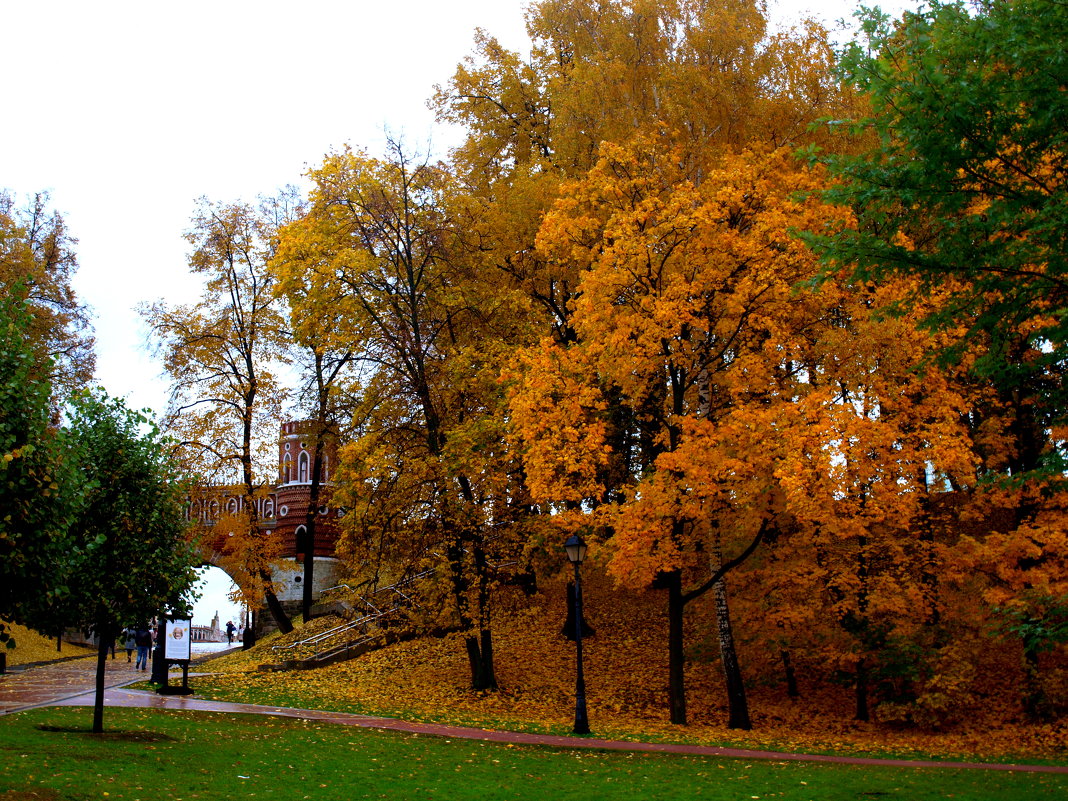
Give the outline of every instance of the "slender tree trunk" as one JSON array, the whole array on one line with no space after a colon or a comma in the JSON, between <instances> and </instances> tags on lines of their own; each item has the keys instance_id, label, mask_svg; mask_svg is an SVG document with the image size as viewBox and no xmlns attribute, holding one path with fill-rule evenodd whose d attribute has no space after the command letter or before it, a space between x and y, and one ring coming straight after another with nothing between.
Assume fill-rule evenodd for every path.
<instances>
[{"instance_id":1,"label":"slender tree trunk","mask_svg":"<svg viewBox=\"0 0 1068 801\"><path fill-rule=\"evenodd\" d=\"M324 425L321 420L315 422L316 427L308 508L305 519L304 568L302 599L302 614L305 624L310 620L313 601L314 580L315 544L316 531L321 492L321 482L323 451L324 447L323 438ZM320 417L322 414L322 403L320 403Z\"/></svg>"},{"instance_id":2,"label":"slender tree trunk","mask_svg":"<svg viewBox=\"0 0 1068 801\"><path fill-rule=\"evenodd\" d=\"M857 570L858 588L857 602L859 627L859 639L866 651L871 645L870 623L867 619L869 566L867 554L868 538L861 535L858 539ZM856 710L855 719L859 721L870 721L868 667L866 658L862 657L857 664L855 672L855 690ZM867 493L866 489L861 500L866 504Z\"/></svg>"},{"instance_id":3,"label":"slender tree trunk","mask_svg":"<svg viewBox=\"0 0 1068 801\"><path fill-rule=\"evenodd\" d=\"M477 636L468 634L465 638L465 645L469 662L469 668L471 676L471 685L473 689L480 689L480 685L482 677L481 668L482 661L479 646L479 640Z\"/></svg>"},{"instance_id":4,"label":"slender tree trunk","mask_svg":"<svg viewBox=\"0 0 1068 801\"><path fill-rule=\"evenodd\" d=\"M792 699L796 699L800 697L796 676L789 649L784 648L780 650L780 656L783 664L787 689L788 697Z\"/></svg>"},{"instance_id":5,"label":"slender tree trunk","mask_svg":"<svg viewBox=\"0 0 1068 801\"><path fill-rule=\"evenodd\" d=\"M721 579L713 586L721 658L727 687L728 709L728 728L748 730L752 728L745 689L735 646L728 605L725 580Z\"/></svg>"},{"instance_id":6,"label":"slender tree trunk","mask_svg":"<svg viewBox=\"0 0 1068 801\"><path fill-rule=\"evenodd\" d=\"M101 614L99 615L95 626L98 639L93 719L92 732L97 734L103 732L103 720L105 680L107 656L110 640L113 635L112 627Z\"/></svg>"},{"instance_id":7,"label":"slender tree trunk","mask_svg":"<svg viewBox=\"0 0 1068 801\"><path fill-rule=\"evenodd\" d=\"M481 685L478 689L497 690L498 686L496 679L493 653L492 632L488 627L480 630L480 651Z\"/></svg>"},{"instance_id":8,"label":"slender tree trunk","mask_svg":"<svg viewBox=\"0 0 1068 801\"><path fill-rule=\"evenodd\" d=\"M1025 673L1024 690L1024 704L1026 716L1030 721L1037 722L1044 720L1047 716L1045 693L1042 684L1039 665L1039 655L1036 650L1024 648L1024 669Z\"/></svg>"},{"instance_id":9,"label":"slender tree trunk","mask_svg":"<svg viewBox=\"0 0 1068 801\"><path fill-rule=\"evenodd\" d=\"M499 687L496 680L493 658L492 635L490 624L490 606L489 569L481 532L477 537L473 547L475 566L478 578L478 615L480 631L480 680L478 689L490 689L495 690Z\"/></svg>"},{"instance_id":10,"label":"slender tree trunk","mask_svg":"<svg viewBox=\"0 0 1068 801\"><path fill-rule=\"evenodd\" d=\"M669 694L670 722L679 725L687 725L687 716L685 692L685 661L683 624L684 620L684 602L682 596L681 573L678 569L665 575L665 581L668 592L668 611L669 631L668 635L669 667Z\"/></svg>"},{"instance_id":11,"label":"slender tree trunk","mask_svg":"<svg viewBox=\"0 0 1068 801\"><path fill-rule=\"evenodd\" d=\"M491 686L486 683L490 680L485 671L485 662L480 645L480 634L473 633L476 627L469 610L469 600L467 596L470 584L462 563L464 558L463 537L458 535L456 541L448 548L448 554L452 583L453 596L461 629L469 633L465 637L465 646L469 662L472 689L487 689Z\"/></svg>"},{"instance_id":12,"label":"slender tree trunk","mask_svg":"<svg viewBox=\"0 0 1068 801\"><path fill-rule=\"evenodd\" d=\"M868 667L865 660L861 659L857 664L855 672L855 694L856 708L855 719L859 721L870 721L868 682Z\"/></svg>"}]
</instances>

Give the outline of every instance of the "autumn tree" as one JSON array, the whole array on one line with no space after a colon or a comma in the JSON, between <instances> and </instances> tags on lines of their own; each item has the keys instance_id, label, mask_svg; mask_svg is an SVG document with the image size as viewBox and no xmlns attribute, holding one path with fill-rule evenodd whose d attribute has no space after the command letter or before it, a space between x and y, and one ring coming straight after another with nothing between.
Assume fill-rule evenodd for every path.
<instances>
[{"instance_id":1,"label":"autumn tree","mask_svg":"<svg viewBox=\"0 0 1068 801\"><path fill-rule=\"evenodd\" d=\"M34 318L16 283L11 293L0 297L0 642L8 642L11 634L4 628L4 620L46 631L65 623L58 611L69 594L71 582L76 581L69 558L73 547L71 527L85 484L74 460L68 457L69 444L65 432L50 424L53 396L48 369L43 369L33 341Z\"/></svg>"},{"instance_id":2,"label":"autumn tree","mask_svg":"<svg viewBox=\"0 0 1068 801\"><path fill-rule=\"evenodd\" d=\"M197 577L194 569L199 560L184 519L187 487L169 444L152 421L126 408L123 402L100 394L78 397L73 407L69 430L73 449L69 455L86 481L85 495L72 525L75 542L71 589L61 605L68 624L92 627L98 639L98 645L93 732L103 731L103 699L106 659L109 645L124 624L132 620L146 621L163 611L187 615Z\"/></svg>"},{"instance_id":3,"label":"autumn tree","mask_svg":"<svg viewBox=\"0 0 1068 801\"><path fill-rule=\"evenodd\" d=\"M351 416L352 371L357 355L353 349L359 338L350 336L345 301L335 296L318 294L330 289L319 282L306 282L306 265L287 262L289 252L273 261L270 268L277 272L278 291L284 300L289 314L289 327L293 344L291 354L300 371L302 384L296 401L302 417L310 426L311 452L309 496L302 541L297 541L297 552L302 555L304 565L302 611L305 620L310 619L313 598L316 536L319 509L328 500L324 492L327 446L330 441L337 443ZM336 471L337 464L329 466Z\"/></svg>"},{"instance_id":4,"label":"autumn tree","mask_svg":"<svg viewBox=\"0 0 1068 801\"><path fill-rule=\"evenodd\" d=\"M1009 617L1027 616L1033 599L1063 594L1054 566L1064 563L1065 545L1056 522L1061 513L1064 407L1065 224L1064 71L1060 45L1068 31L1068 13L1060 2L1029 0L1025 2L934 3L895 22L873 11L862 16L863 38L845 51L841 72L870 103L871 112L841 130L875 132L873 144L859 155L827 157L838 180L828 197L851 206L858 218L858 227L837 237L812 239L833 269L849 268L857 279L884 282L904 275L915 281L913 293L894 304L901 312L920 305L929 309L924 324L943 334L941 362L961 365L990 390L966 412L986 480L971 502L993 521L1001 508L1011 510L1013 521L967 538L957 550L958 560L989 582L979 591L990 608L1015 609ZM944 302L928 303L937 294Z\"/></svg>"},{"instance_id":5,"label":"autumn tree","mask_svg":"<svg viewBox=\"0 0 1068 801\"><path fill-rule=\"evenodd\" d=\"M14 197L6 191L0 191L0 291L24 302L30 317L24 335L33 350L38 371L48 369L48 374L37 376L49 380L56 399L53 404L55 408L75 390L85 387L92 378L95 362L92 331L87 309L79 303L70 282L78 267L75 249L77 241L70 236L65 221L59 213L48 208L49 200L47 193L37 193L25 207L19 207Z\"/></svg>"},{"instance_id":6,"label":"autumn tree","mask_svg":"<svg viewBox=\"0 0 1068 801\"><path fill-rule=\"evenodd\" d=\"M914 283L899 279L880 286L852 285L845 281L824 284L819 291L832 313L821 327L810 330L802 354L808 392L797 398L796 421L777 432L785 446L776 471L793 531L777 543L777 564L771 564L763 580L780 587L782 579L772 574L781 569L801 592L772 614L784 619L814 611L823 621L836 623L820 647L821 658L841 675L852 677L858 719L869 720L874 695L880 701L901 702L914 691L904 676L893 676L904 650L933 646L939 626L952 616L945 586L955 568L938 511L953 487L975 486L978 461L965 415L977 396L960 370L943 370L927 363L928 354L945 341L918 325L931 306L913 308L909 314L894 318L879 311L913 292ZM917 663L917 675L927 668Z\"/></svg>"},{"instance_id":7,"label":"autumn tree","mask_svg":"<svg viewBox=\"0 0 1068 801\"><path fill-rule=\"evenodd\" d=\"M538 243L547 260L575 260L581 282L573 319L579 341L559 356L592 387L613 387L635 423L628 441L630 474L621 502L601 505L597 513L610 533L611 572L633 587L661 586L668 594L671 720L685 724L683 617L685 606L711 590L715 595L732 726L748 728L749 719L740 670L736 663L724 582L728 573L753 553L775 525L781 492L774 472L776 448L765 436L789 414L803 378L796 339L824 313L818 296L795 294L792 285L815 272L815 256L789 235L789 228L842 225L842 213L819 203L794 201L791 194L819 184L817 178L796 166L783 150L727 157L718 170L705 170L699 183L679 167L683 160L654 141L627 148L603 145L601 160L584 181L572 184L542 225ZM529 372L513 403L532 486L544 487L546 471L559 483L559 464L578 466L596 440L585 433L548 454L531 429L556 401L541 391L541 371ZM559 420L562 432L581 431L591 423L607 432L604 418ZM585 487L580 504L603 502L595 487ZM536 494L548 501L561 499L542 490Z\"/></svg>"},{"instance_id":8,"label":"autumn tree","mask_svg":"<svg viewBox=\"0 0 1068 801\"><path fill-rule=\"evenodd\" d=\"M161 301L142 309L164 358L165 368L171 379L171 399L165 425L177 440L184 463L209 482L238 485L243 496L242 523L228 540L229 559L238 564L237 572L249 582L241 590L249 602L263 599L282 632L293 628L274 590L270 562L278 549L260 523L257 505L275 472L273 438L285 393L276 373L286 358L285 324L267 265L276 245L276 230L287 220L295 204L292 193L285 193L256 207L244 203L220 204L202 200L187 238L193 248L189 263L191 272L204 278L203 294L197 305L172 307Z\"/></svg>"},{"instance_id":9,"label":"autumn tree","mask_svg":"<svg viewBox=\"0 0 1068 801\"><path fill-rule=\"evenodd\" d=\"M675 176L660 175L635 191L633 218L639 219L642 199L664 214L649 229L686 239L667 222L688 192L698 193L711 174L719 179L723 159L749 145L762 152L827 138L824 130L809 128L822 114L836 113L850 102L833 80L831 51L819 26L809 25L781 34L769 34L761 7L750 2L541 2L527 14L532 46L529 60L508 51L484 32L476 37L476 51L435 98L441 118L468 127L468 138L452 155L482 206L480 234L487 265L501 272L543 312L542 324L558 346L591 354L603 346L584 337L605 340L621 305L619 298L591 292L593 254L627 240L616 231L614 214L628 189L615 188L600 196L598 183L648 178L673 158L678 162ZM540 495L585 511L590 504L617 503L663 453L675 450L682 440L670 442L665 410L682 402L703 368L667 366L658 385L654 367L634 380L650 382L648 391L628 397L628 381L615 381L611 370L600 374L604 457L578 456L575 445L593 446L590 430L575 434L566 468L556 468L556 477L594 483L601 488L586 498ZM684 721L681 633L683 591L669 568L658 579L670 595L672 720ZM601 371L587 356L549 356L528 350L524 392L541 393L538 373L549 360L565 370L547 383L568 384L585 370ZM542 441L559 443L576 430L549 407L556 402L572 408L575 400L550 390L541 400L514 401L536 411L526 422L544 433L554 419L565 427ZM748 725L738 672L731 669L733 722ZM555 458L527 432L527 477L538 484L535 451ZM605 159L605 142L623 148L630 142L643 155ZM660 293L658 273L638 290L617 288L620 293ZM687 515L665 515L676 531L662 540L680 539ZM609 358L632 367L634 358L621 343ZM763 538L758 513L738 525ZM626 231L647 236L640 223L626 220ZM586 312L600 319L600 327L577 320ZM687 183L670 201L672 179ZM595 295L605 308L598 312L588 305ZM726 555L723 566L733 566L733 555ZM654 247L647 239L633 247ZM727 620L725 600L718 613ZM649 500L651 483L641 494Z\"/></svg>"},{"instance_id":10,"label":"autumn tree","mask_svg":"<svg viewBox=\"0 0 1068 801\"><path fill-rule=\"evenodd\" d=\"M310 175L315 183L308 215L285 230L277 262L287 286L301 286L345 317L336 323L360 363L360 401L354 411L354 441L341 452L345 479L341 503L349 508L342 548L359 555L373 583L383 586L416 574L433 575L449 600L456 622L465 635L473 687L495 687L491 625L491 600L494 578L492 550L504 546L496 528L496 473L483 467L500 440L494 429L496 357L492 340L483 337L494 300L469 291L458 235L459 223L454 181L442 165L412 158L396 143L385 160L346 150L331 156Z\"/></svg>"}]
</instances>

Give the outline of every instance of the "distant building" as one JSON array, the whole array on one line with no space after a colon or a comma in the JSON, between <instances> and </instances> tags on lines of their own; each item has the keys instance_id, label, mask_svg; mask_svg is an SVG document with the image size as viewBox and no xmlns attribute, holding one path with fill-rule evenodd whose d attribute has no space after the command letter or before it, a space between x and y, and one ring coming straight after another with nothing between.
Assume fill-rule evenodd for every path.
<instances>
[{"instance_id":1,"label":"distant building","mask_svg":"<svg viewBox=\"0 0 1068 801\"><path fill-rule=\"evenodd\" d=\"M311 493L311 473L315 447L311 439L312 421L289 421L281 425L278 443L278 482L256 500L255 512L261 529L279 542L282 565L273 572L276 595L288 609L299 608L303 596L304 554L297 549L305 544L306 519ZM343 514L342 510L324 503L317 511L313 549L315 561L313 597L317 597L322 590L338 584L339 562L336 556L337 531L336 522ZM211 526L226 513L236 514L242 503L241 489L233 485L217 485L199 489L190 499L186 513L187 519L196 520ZM328 440L324 451L321 480L323 497L329 498L337 456L337 441ZM225 547L225 534L221 534L213 544L209 562L215 566Z\"/></svg>"}]
</instances>

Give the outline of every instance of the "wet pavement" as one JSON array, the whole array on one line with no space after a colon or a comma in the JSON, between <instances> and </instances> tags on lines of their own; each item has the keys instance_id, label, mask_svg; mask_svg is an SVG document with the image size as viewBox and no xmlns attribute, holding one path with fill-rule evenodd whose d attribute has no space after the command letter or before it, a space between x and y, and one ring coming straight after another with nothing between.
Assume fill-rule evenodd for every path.
<instances>
[{"instance_id":1,"label":"wet pavement","mask_svg":"<svg viewBox=\"0 0 1068 801\"><path fill-rule=\"evenodd\" d=\"M973 769L1068 774L1068 766L1022 765L962 762L858 758L854 757L785 753L705 746L608 740L586 737L543 735L466 727L410 722L396 719L325 711L233 703L126 689L122 685L143 680L151 674L135 670L121 658L108 661L104 702L107 706L264 715L459 739L468 739L526 745L642 752L672 753L699 756L880 766L888 767ZM95 657L43 665L0 676L0 717L13 712L45 706L90 706L94 704Z\"/></svg>"},{"instance_id":2,"label":"wet pavement","mask_svg":"<svg viewBox=\"0 0 1068 801\"><path fill-rule=\"evenodd\" d=\"M30 667L17 666L0 676L0 715L26 708L53 704L62 699L95 691L96 656L88 656ZM135 670L133 661L127 662L123 652L114 659L108 659L105 676L105 688L145 679L151 673Z\"/></svg>"}]
</instances>

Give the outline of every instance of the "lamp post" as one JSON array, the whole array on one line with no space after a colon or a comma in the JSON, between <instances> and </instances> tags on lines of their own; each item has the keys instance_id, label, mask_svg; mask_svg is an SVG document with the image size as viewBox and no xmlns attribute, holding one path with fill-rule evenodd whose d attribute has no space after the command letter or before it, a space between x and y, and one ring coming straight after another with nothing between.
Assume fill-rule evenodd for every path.
<instances>
[{"instance_id":1,"label":"lamp post","mask_svg":"<svg viewBox=\"0 0 1068 801\"><path fill-rule=\"evenodd\" d=\"M575 585L575 631L576 653L576 699L575 720L573 732L577 734L588 734L590 731L587 714L586 695L583 668L582 633L583 623L580 566L586 554L587 546L583 539L576 534L568 538L564 544L567 557L574 567Z\"/></svg>"}]
</instances>

